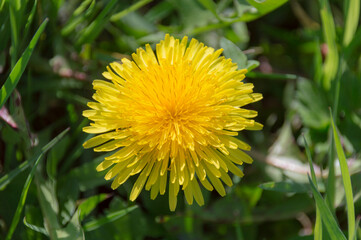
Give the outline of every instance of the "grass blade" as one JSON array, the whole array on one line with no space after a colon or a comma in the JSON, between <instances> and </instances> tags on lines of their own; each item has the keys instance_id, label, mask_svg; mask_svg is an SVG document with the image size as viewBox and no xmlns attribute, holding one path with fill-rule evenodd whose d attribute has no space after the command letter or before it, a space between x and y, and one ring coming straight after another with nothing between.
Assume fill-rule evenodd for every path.
<instances>
[{"instance_id":1,"label":"grass blade","mask_svg":"<svg viewBox=\"0 0 361 240\"><path fill-rule=\"evenodd\" d=\"M111 16L110 21L117 21L125 16L131 12L135 11L148 3L154 1L152 0L142 0L135 3L129 7L122 11Z\"/></svg>"},{"instance_id":2,"label":"grass blade","mask_svg":"<svg viewBox=\"0 0 361 240\"><path fill-rule=\"evenodd\" d=\"M361 216L357 217L356 224L355 233L354 231L354 236L353 240L357 240L357 238L358 240L357 235L358 230L361 234L361 230L359 226L360 224L361 217L359 217Z\"/></svg>"},{"instance_id":3,"label":"grass blade","mask_svg":"<svg viewBox=\"0 0 361 240\"><path fill-rule=\"evenodd\" d=\"M115 212L113 212L101 218L87 222L83 227L85 231L92 231L107 223L114 221L127 214L137 208L137 205L135 205Z\"/></svg>"},{"instance_id":4,"label":"grass blade","mask_svg":"<svg viewBox=\"0 0 361 240\"><path fill-rule=\"evenodd\" d=\"M0 13L0 21L2 25L0 28L0 37L1 35L0 42L0 52L3 52L8 45L8 43L10 36L10 26L9 22L10 20L8 15L1 15ZM4 65L5 63L5 56L3 55L2 57L4 60L1 60L1 65Z\"/></svg>"},{"instance_id":5,"label":"grass blade","mask_svg":"<svg viewBox=\"0 0 361 240\"><path fill-rule=\"evenodd\" d=\"M316 206L316 217L314 231L314 240L322 240L322 219L320 210L318 206ZM317 181L314 169L313 164L311 153L309 147L305 138L304 135L303 136L305 147L307 158L309 162L312 181L316 187L317 189L318 187Z\"/></svg>"},{"instance_id":6,"label":"grass blade","mask_svg":"<svg viewBox=\"0 0 361 240\"><path fill-rule=\"evenodd\" d=\"M29 161L24 161L24 162L19 165L19 166L14 169L9 173L0 178L0 191L4 190L9 183L20 173L27 169L30 166Z\"/></svg>"},{"instance_id":7,"label":"grass blade","mask_svg":"<svg viewBox=\"0 0 361 240\"><path fill-rule=\"evenodd\" d=\"M322 221L328 232L331 240L346 240L346 238L339 227L335 219L318 190L317 189L315 185L309 176L308 176L311 187L315 201L316 201L316 206L318 207L322 217Z\"/></svg>"},{"instance_id":8,"label":"grass blade","mask_svg":"<svg viewBox=\"0 0 361 240\"><path fill-rule=\"evenodd\" d=\"M17 1L10 1L9 4L9 14L10 18L11 34L11 46L12 46L10 50L11 62L11 67L14 67L19 44L19 23L21 20L19 17L20 7L20 3Z\"/></svg>"},{"instance_id":9,"label":"grass blade","mask_svg":"<svg viewBox=\"0 0 361 240\"><path fill-rule=\"evenodd\" d=\"M324 64L323 73L323 85L326 90L329 90L331 86L331 82L335 79L338 69L339 60L336 42L336 35L335 26L332 14L328 0L319 0L320 4L320 11L323 28L324 37L328 47L328 53Z\"/></svg>"},{"instance_id":10,"label":"grass blade","mask_svg":"<svg viewBox=\"0 0 361 240\"><path fill-rule=\"evenodd\" d=\"M86 18L92 14L95 8L95 0L86 0L88 1L83 1L79 7L74 11L73 15L68 22L63 28L60 33L64 36L66 36L70 34L75 30L77 26L83 22ZM84 8L88 7L87 8L87 9Z\"/></svg>"},{"instance_id":11,"label":"grass blade","mask_svg":"<svg viewBox=\"0 0 361 240\"><path fill-rule=\"evenodd\" d=\"M93 41L99 34L103 29L105 25L109 18L108 14L114 9L117 2L117 0L112 0L108 2L108 3L105 7L91 24L87 27L83 29L79 36L80 36L76 43L79 46L85 43L89 43Z\"/></svg>"},{"instance_id":12,"label":"grass blade","mask_svg":"<svg viewBox=\"0 0 361 240\"><path fill-rule=\"evenodd\" d=\"M318 207L316 209L316 217L314 231L314 240L322 240L322 220L320 211Z\"/></svg>"},{"instance_id":13,"label":"grass blade","mask_svg":"<svg viewBox=\"0 0 361 240\"><path fill-rule=\"evenodd\" d=\"M340 140L332 115L331 110L330 112L331 122L333 131L334 139L336 150L340 164L341 171L343 183L345 189L346 197L347 212L348 218L348 226L349 240L352 240L355 232L355 213L353 199L353 195L350 175L349 172L345 155Z\"/></svg>"},{"instance_id":14,"label":"grass blade","mask_svg":"<svg viewBox=\"0 0 361 240\"><path fill-rule=\"evenodd\" d=\"M334 140L332 135L331 133L330 140L330 147L328 153L328 164L329 172L327 180L327 185L326 190L327 194L326 196L327 202L330 208L333 210L334 206L335 198L335 176L334 157L334 143L333 145Z\"/></svg>"},{"instance_id":15,"label":"grass blade","mask_svg":"<svg viewBox=\"0 0 361 240\"><path fill-rule=\"evenodd\" d=\"M78 16L84 12L88 7L88 6L93 4L94 2L94 0L86 0L82 2L81 2L80 6L73 12L73 16Z\"/></svg>"},{"instance_id":16,"label":"grass blade","mask_svg":"<svg viewBox=\"0 0 361 240\"><path fill-rule=\"evenodd\" d=\"M304 136L303 136L305 147L307 158L309 162L311 175L313 183L314 183L316 187L318 187L317 182L317 181L314 169L313 164L311 153L308 145L306 140Z\"/></svg>"},{"instance_id":17,"label":"grass blade","mask_svg":"<svg viewBox=\"0 0 361 240\"><path fill-rule=\"evenodd\" d=\"M25 26L24 34L22 38L25 39L27 38L30 26L33 21L37 7L37 0L35 0L33 4L33 6L30 13Z\"/></svg>"},{"instance_id":18,"label":"grass blade","mask_svg":"<svg viewBox=\"0 0 361 240\"><path fill-rule=\"evenodd\" d=\"M358 48L361 44L361 26L360 29L359 27L354 35L354 38L352 40L344 50L344 57L348 62L352 56L356 53L357 55L358 51Z\"/></svg>"},{"instance_id":19,"label":"grass blade","mask_svg":"<svg viewBox=\"0 0 361 240\"><path fill-rule=\"evenodd\" d=\"M28 46L12 70L9 76L2 87L0 93L0 108L2 107L13 91L18 83L25 69L34 49L39 39L47 24L48 20L49 19L45 19L38 29Z\"/></svg>"},{"instance_id":20,"label":"grass blade","mask_svg":"<svg viewBox=\"0 0 361 240\"><path fill-rule=\"evenodd\" d=\"M61 139L69 130L69 128L62 132L56 137L47 144L41 149L40 153L36 154L30 161L31 162L35 161L34 165L30 173L27 178L22 191L18 205L7 235L5 240L9 240L11 239L13 234L20 219L21 214L26 200L27 194L29 189L37 167L43 155Z\"/></svg>"},{"instance_id":21,"label":"grass blade","mask_svg":"<svg viewBox=\"0 0 361 240\"><path fill-rule=\"evenodd\" d=\"M1 0L0 3L0 12L3 10L6 0Z\"/></svg>"},{"instance_id":22,"label":"grass blade","mask_svg":"<svg viewBox=\"0 0 361 240\"><path fill-rule=\"evenodd\" d=\"M343 46L348 46L351 41L352 40L357 29L360 13L360 0L346 0L345 3L344 15L346 19L345 20L345 27L343 39Z\"/></svg>"}]
</instances>

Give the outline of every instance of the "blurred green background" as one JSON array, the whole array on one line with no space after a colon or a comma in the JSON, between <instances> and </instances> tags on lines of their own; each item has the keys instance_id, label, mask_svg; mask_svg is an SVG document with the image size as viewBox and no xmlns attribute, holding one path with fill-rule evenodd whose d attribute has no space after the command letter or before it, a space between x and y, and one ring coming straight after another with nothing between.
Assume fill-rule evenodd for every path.
<instances>
[{"instance_id":1,"label":"blurred green background","mask_svg":"<svg viewBox=\"0 0 361 240\"><path fill-rule=\"evenodd\" d=\"M361 209L361 54L360 1L313 0L216 0L120 0L0 0L0 163L0 239L234 239L243 240L264 239L361 239L359 224ZM185 35L195 38L214 48L224 48L224 55L233 59L239 67L249 69L246 80L255 84L255 91L263 94L264 100L248 107L260 112L257 121L264 124L264 130L255 132L241 132L240 137L253 146L250 154L255 160L253 164L244 167L245 177L241 179L233 176L234 186L226 188L228 194L222 198L215 192L203 191L206 206L186 205L181 195L175 212L169 212L167 195L151 200L147 191L143 191L135 203L129 201L128 197L135 178L131 179L114 191L95 168L105 156L82 148L83 142L90 137L81 130L90 122L81 115L93 93L91 82L95 79L102 79L102 73L110 62L126 57L148 42L152 47L164 37L165 32L180 38ZM308 177L310 166L306 156L307 149L311 154L315 171L313 182ZM332 129L332 116L339 131L340 142Z\"/></svg>"}]
</instances>

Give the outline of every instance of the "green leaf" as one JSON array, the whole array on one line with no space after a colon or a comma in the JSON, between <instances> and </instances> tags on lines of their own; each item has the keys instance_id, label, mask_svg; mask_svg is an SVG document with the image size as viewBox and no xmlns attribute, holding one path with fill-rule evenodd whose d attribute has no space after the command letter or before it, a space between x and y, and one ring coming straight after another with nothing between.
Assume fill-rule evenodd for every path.
<instances>
[{"instance_id":1,"label":"green leaf","mask_svg":"<svg viewBox=\"0 0 361 240\"><path fill-rule=\"evenodd\" d=\"M96 2L93 0L83 0L85 1L81 2L80 6L76 9L75 10L73 13L73 16L78 16L84 12L87 8L90 4L90 6L94 4Z\"/></svg>"},{"instance_id":2,"label":"green leaf","mask_svg":"<svg viewBox=\"0 0 361 240\"><path fill-rule=\"evenodd\" d=\"M333 131L334 139L334 141L337 153L340 164L341 171L343 183L345 189L346 197L348 221L348 226L349 240L353 240L354 239L355 229L355 214L352 189L351 180L349 172L345 155L340 140L332 115L331 110L330 112L331 122Z\"/></svg>"},{"instance_id":3,"label":"green leaf","mask_svg":"<svg viewBox=\"0 0 361 240\"><path fill-rule=\"evenodd\" d=\"M241 211L244 209L252 210L252 215L251 213L242 215L239 215L240 219L242 223L248 223L272 221L282 220L288 219L292 219L301 212L306 211L313 208L314 202L307 195L303 194L296 194L290 197L280 199L267 207L261 205L253 207L251 209L247 206L243 205L244 199L246 193L243 192L238 194L243 200L241 201L233 196L227 195L223 198L216 201L208 207L207 211L202 210L202 207L198 214L204 219L208 219L211 221L216 221L220 219L233 222L236 215L229 213L237 211ZM258 188L254 188L258 189L260 194L262 193L262 189ZM277 193L272 196L276 197Z\"/></svg>"},{"instance_id":4,"label":"green leaf","mask_svg":"<svg viewBox=\"0 0 361 240\"><path fill-rule=\"evenodd\" d=\"M73 32L77 26L83 22L88 16L92 14L95 8L95 0L85 0L87 1L83 1L79 7L75 10L72 16L65 26L63 28L61 31L62 36L66 36ZM85 9L87 6L88 8L87 7L86 12ZM85 12L83 13L84 10Z\"/></svg>"},{"instance_id":5,"label":"green leaf","mask_svg":"<svg viewBox=\"0 0 361 240\"><path fill-rule=\"evenodd\" d=\"M257 9L257 12L253 13L245 13L242 17L242 18L246 19L242 21L249 21L254 20L260 17L265 15L270 12L278 8L287 2L289 0L262 0L264 1L256 0L247 0L247 2L255 8Z\"/></svg>"},{"instance_id":6,"label":"green leaf","mask_svg":"<svg viewBox=\"0 0 361 240\"><path fill-rule=\"evenodd\" d=\"M321 84L322 78L322 64L323 60L322 59L321 48L322 46L320 44L318 38L317 40L317 44L315 44L314 55L313 61L314 69L314 74L313 78L317 85L323 85Z\"/></svg>"},{"instance_id":7,"label":"green leaf","mask_svg":"<svg viewBox=\"0 0 361 240\"><path fill-rule=\"evenodd\" d=\"M137 205L135 205L115 212L113 212L101 218L87 222L84 226L84 230L87 231L92 231L97 229L103 225L110 222L114 221L124 216L132 211L137 208Z\"/></svg>"},{"instance_id":8,"label":"green leaf","mask_svg":"<svg viewBox=\"0 0 361 240\"><path fill-rule=\"evenodd\" d=\"M32 205L31 203L27 203L25 206L24 211L24 215L23 222L26 227L28 227L24 229L26 230L28 239L42 239L42 234L46 235L44 236L49 236L48 233L44 227L44 222L41 210L38 205Z\"/></svg>"},{"instance_id":9,"label":"green leaf","mask_svg":"<svg viewBox=\"0 0 361 240\"><path fill-rule=\"evenodd\" d=\"M76 211L72 216L70 221L66 223L66 227L62 227L58 220L59 212L59 205L58 200L56 194L55 186L55 182L51 180L44 180L41 175L37 175L38 193L38 197L40 204L41 209L44 217L46 229L51 239L72 240L80 240L84 239L84 233L79 220L80 212Z\"/></svg>"},{"instance_id":10,"label":"green leaf","mask_svg":"<svg viewBox=\"0 0 361 240\"><path fill-rule=\"evenodd\" d=\"M247 77L252 78L259 78L272 80L279 81L285 81L302 80L306 80L305 78L292 74L288 74L270 73L266 73L268 74L258 72L249 72L248 74L247 72ZM250 69L252 69L252 64L250 67L249 65L249 71L251 71ZM248 62L255 61L253 60L249 60Z\"/></svg>"},{"instance_id":11,"label":"green leaf","mask_svg":"<svg viewBox=\"0 0 361 240\"><path fill-rule=\"evenodd\" d=\"M223 53L225 57L232 59L232 62L237 63L238 67L238 69L247 69L249 73L251 71L259 66L259 62L255 60L247 60L247 57L240 48L231 41L227 39L222 37L220 41L220 46L224 49Z\"/></svg>"},{"instance_id":12,"label":"green leaf","mask_svg":"<svg viewBox=\"0 0 361 240\"><path fill-rule=\"evenodd\" d=\"M89 43L93 41L94 41L103 29L105 25L108 21L110 17L109 14L112 10L113 11L115 6L118 1L116 0L112 0L108 2L108 3L96 18L89 26L85 28L80 32L78 40L76 41L76 45L80 46L81 45L85 43Z\"/></svg>"},{"instance_id":13,"label":"green leaf","mask_svg":"<svg viewBox=\"0 0 361 240\"><path fill-rule=\"evenodd\" d=\"M324 64L323 73L323 85L326 90L329 90L331 86L331 83L336 77L338 69L339 59L337 47L336 42L336 37L335 26L330 6L328 0L319 0L321 7L320 11L323 28L324 37L328 48L328 53Z\"/></svg>"},{"instance_id":14,"label":"green leaf","mask_svg":"<svg viewBox=\"0 0 361 240\"><path fill-rule=\"evenodd\" d=\"M86 191L86 190L94 188L98 186L106 184L106 180L104 178L105 173L104 172L97 172L96 169L97 165L98 165L103 161L105 157L111 155L109 154L105 154L100 156L89 162L85 163L78 167L72 169L68 174L63 176L60 180L60 181L64 181L68 178L71 178L76 180L79 185L79 189L82 191Z\"/></svg>"},{"instance_id":15,"label":"green leaf","mask_svg":"<svg viewBox=\"0 0 361 240\"><path fill-rule=\"evenodd\" d=\"M346 48L345 48L344 52L344 56L346 60L349 60L351 56L357 57L357 58L359 57L358 52L358 50L357 50L361 44L361 27L357 29L356 33L355 33L353 38Z\"/></svg>"},{"instance_id":16,"label":"green leaf","mask_svg":"<svg viewBox=\"0 0 361 240\"><path fill-rule=\"evenodd\" d=\"M217 12L216 7L217 7L214 1L212 0L198 0L201 4L214 14L216 17L216 18L220 19L220 18Z\"/></svg>"},{"instance_id":17,"label":"green leaf","mask_svg":"<svg viewBox=\"0 0 361 240\"><path fill-rule=\"evenodd\" d=\"M75 212L71 220L67 225L66 227L61 229L57 229L56 232L57 239L62 240L83 240L85 239L84 232L80 223L80 219L79 218L80 214L79 210Z\"/></svg>"},{"instance_id":18,"label":"green leaf","mask_svg":"<svg viewBox=\"0 0 361 240\"><path fill-rule=\"evenodd\" d=\"M22 39L26 39L28 35L29 29L31 25L31 24L33 21L37 7L37 0L35 0L33 4L33 6L30 13L28 18L27 21L26 26L25 24L24 36L22 36Z\"/></svg>"},{"instance_id":19,"label":"green leaf","mask_svg":"<svg viewBox=\"0 0 361 240\"><path fill-rule=\"evenodd\" d=\"M352 240L357 240L357 232L359 232L359 239L361 236L361 228L359 227L360 223L361 217L358 217L356 223L356 227L354 235L354 239Z\"/></svg>"},{"instance_id":20,"label":"green leaf","mask_svg":"<svg viewBox=\"0 0 361 240\"><path fill-rule=\"evenodd\" d=\"M94 196L90 197L81 203L78 208L80 212L80 216L79 217L80 221L81 221L94 210L97 205L101 202L108 198L110 196L107 194L101 194Z\"/></svg>"},{"instance_id":21,"label":"green leaf","mask_svg":"<svg viewBox=\"0 0 361 240\"><path fill-rule=\"evenodd\" d=\"M309 191L309 189L307 185L300 184L295 182L287 181L284 181L280 182L269 182L259 185L259 187L265 190L280 192L289 193L304 193Z\"/></svg>"},{"instance_id":22,"label":"green leaf","mask_svg":"<svg viewBox=\"0 0 361 240\"><path fill-rule=\"evenodd\" d=\"M53 148L49 151L47 158L46 165L47 175L52 178L56 178L58 172L57 172L59 168L60 162L64 157L64 156L67 152L69 145L70 147L71 142L70 137L66 136Z\"/></svg>"},{"instance_id":23,"label":"green leaf","mask_svg":"<svg viewBox=\"0 0 361 240\"><path fill-rule=\"evenodd\" d=\"M232 60L232 62L237 63L239 69L243 69L247 67L247 58L246 56L239 47L234 44L234 43L227 39L222 37L220 41L220 45L224 50L224 54L227 58L231 58Z\"/></svg>"},{"instance_id":24,"label":"green leaf","mask_svg":"<svg viewBox=\"0 0 361 240\"><path fill-rule=\"evenodd\" d=\"M333 215L322 197L320 193L311 179L308 175L309 183L310 183L313 194L316 204L316 205L320 211L321 215L322 221L328 232L331 240L346 240L346 238L339 227Z\"/></svg>"},{"instance_id":25,"label":"green leaf","mask_svg":"<svg viewBox=\"0 0 361 240\"><path fill-rule=\"evenodd\" d=\"M210 22L214 20L214 16L211 12L206 9L203 8L197 1L193 0L181 0L183 1L175 0L167 0L167 2L171 3L175 9L178 13L179 14L180 22L183 26L183 32L188 34L189 30L202 26L201 27L207 26Z\"/></svg>"},{"instance_id":26,"label":"green leaf","mask_svg":"<svg viewBox=\"0 0 361 240\"><path fill-rule=\"evenodd\" d=\"M204 7L214 14L214 16L222 22L229 24L236 22L242 21L243 22L247 22L255 20L259 18L280 7L289 0L265 0L261 1L257 0L247 0L249 5L244 4L240 4L238 1L234 1L234 6L233 8L237 9L238 13L236 17L231 18L222 16L217 13L217 5L211 0L198 0Z\"/></svg>"},{"instance_id":27,"label":"green leaf","mask_svg":"<svg viewBox=\"0 0 361 240\"><path fill-rule=\"evenodd\" d=\"M14 169L9 173L0 178L0 190L4 190L9 183L20 173L24 171L30 166L29 161L25 161L22 163Z\"/></svg>"},{"instance_id":28,"label":"green leaf","mask_svg":"<svg viewBox=\"0 0 361 240\"><path fill-rule=\"evenodd\" d=\"M129 7L122 11L111 16L110 21L117 21L124 17L125 16L129 13L135 11L148 3L154 1L152 0L142 0L135 3Z\"/></svg>"},{"instance_id":29,"label":"green leaf","mask_svg":"<svg viewBox=\"0 0 361 240\"><path fill-rule=\"evenodd\" d=\"M7 14L1 15L0 13L0 22L2 23L0 29L0 37L1 35L0 42L0 52L3 52L6 47L7 49L9 39L11 34L10 33L9 15ZM5 60L5 56L6 55L2 54L1 65L4 65ZM5 0L2 1L6 2Z\"/></svg>"},{"instance_id":30,"label":"green leaf","mask_svg":"<svg viewBox=\"0 0 361 240\"><path fill-rule=\"evenodd\" d=\"M173 6L170 2L166 1L161 1L156 5L152 7L152 8L148 10L144 17L150 22L157 22L162 19L169 15L172 11L173 10ZM164 35L163 33L162 35Z\"/></svg>"},{"instance_id":31,"label":"green leaf","mask_svg":"<svg viewBox=\"0 0 361 240\"><path fill-rule=\"evenodd\" d=\"M31 162L35 162L29 175L28 176L22 191L18 205L7 235L5 240L9 240L11 239L14 232L19 221L26 199L29 188L35 173L35 171L43 155L59 141L69 130L69 128L62 132L56 137L47 144L41 149L40 153L36 154L30 161Z\"/></svg>"},{"instance_id":32,"label":"green leaf","mask_svg":"<svg viewBox=\"0 0 361 240\"><path fill-rule=\"evenodd\" d=\"M31 224L26 221L26 217L24 217L23 220L24 225L37 232L44 234L45 236L49 236L49 235L45 228L41 227Z\"/></svg>"},{"instance_id":33,"label":"green leaf","mask_svg":"<svg viewBox=\"0 0 361 240\"><path fill-rule=\"evenodd\" d=\"M4 6L7 1L5 0L1 0L0 3L0 12L3 10Z\"/></svg>"},{"instance_id":34,"label":"green leaf","mask_svg":"<svg viewBox=\"0 0 361 240\"><path fill-rule=\"evenodd\" d=\"M322 228L322 218L321 213L318 207L316 207L316 217L314 231L314 240L322 240L322 233L323 235Z\"/></svg>"},{"instance_id":35,"label":"green leaf","mask_svg":"<svg viewBox=\"0 0 361 240\"><path fill-rule=\"evenodd\" d=\"M261 1L257 0L247 0L248 4L239 3L237 0L234 0L234 6L231 7L231 9L236 9L238 14L234 17L227 17L221 16L224 14L218 13L218 12L211 0L198 0L209 10L205 13L212 13L219 21L213 24L214 19L207 19L200 14L196 15L191 20L188 16L185 20L187 22L189 18L191 23L192 21L195 28L195 22L197 27L191 31L190 35L200 34L200 33L218 29L224 28L237 22L247 22L255 20L280 7L289 0L265 0ZM228 1L221 1L218 5L221 12L228 4L232 1L226 2ZM229 7L224 15L229 15ZM187 12L191 12L194 7L191 7ZM202 24L204 20L207 20L205 24ZM203 20L201 23L200 20Z\"/></svg>"},{"instance_id":36,"label":"green leaf","mask_svg":"<svg viewBox=\"0 0 361 240\"><path fill-rule=\"evenodd\" d=\"M56 197L55 182L51 180L46 180L39 174L35 177L37 177L37 185L38 199L41 210L43 214L45 223L45 227L51 239L56 239L57 233L55 231L61 227L58 221L59 205Z\"/></svg>"},{"instance_id":37,"label":"green leaf","mask_svg":"<svg viewBox=\"0 0 361 240\"><path fill-rule=\"evenodd\" d=\"M251 6L255 8L253 11L247 11L242 14L236 21L241 21L246 22L255 20L259 18L280 7L288 1L289 0L266 0L262 1L256 0L247 0L247 1Z\"/></svg>"},{"instance_id":38,"label":"green leaf","mask_svg":"<svg viewBox=\"0 0 361 240\"><path fill-rule=\"evenodd\" d=\"M313 163L311 153L307 142L305 137L304 136L303 134L304 143L307 157L307 158L309 162L310 169L312 180L316 187L318 188L317 180L313 165Z\"/></svg>"},{"instance_id":39,"label":"green leaf","mask_svg":"<svg viewBox=\"0 0 361 240\"><path fill-rule=\"evenodd\" d=\"M45 19L39 28L30 42L28 47L26 49L23 54L14 67L11 72L9 76L2 87L0 93L0 108L2 107L13 91L18 83L20 78L22 75L30 58L35 47L38 41L40 36L44 30L47 24L48 20L49 19Z\"/></svg>"},{"instance_id":40,"label":"green leaf","mask_svg":"<svg viewBox=\"0 0 361 240\"><path fill-rule=\"evenodd\" d=\"M10 17L11 35L11 42L12 42L10 51L11 59L11 66L13 67L15 63L15 59L17 58L17 52L19 48L19 33L21 17L20 12L20 2L18 1L9 1L9 13ZM0 107L1 109L1 104Z\"/></svg>"},{"instance_id":41,"label":"green leaf","mask_svg":"<svg viewBox=\"0 0 361 240\"><path fill-rule=\"evenodd\" d=\"M314 240L322 240L322 218L320 210L318 206L316 206L316 218L314 230ZM309 162L311 175L312 177L312 181L316 187L318 189L317 180L314 169L313 164L311 153L305 137L303 136L304 142L307 158Z\"/></svg>"},{"instance_id":42,"label":"green leaf","mask_svg":"<svg viewBox=\"0 0 361 240\"><path fill-rule=\"evenodd\" d=\"M247 65L246 67L248 71L249 72L253 70L259 66L260 65L259 61L255 60L249 60L247 61Z\"/></svg>"},{"instance_id":43,"label":"green leaf","mask_svg":"<svg viewBox=\"0 0 361 240\"><path fill-rule=\"evenodd\" d=\"M344 4L345 6L344 11L344 15L346 19L345 21L345 25L343 39L343 47L347 47L352 40L355 34L359 22L360 12L360 0L346 0Z\"/></svg>"},{"instance_id":44,"label":"green leaf","mask_svg":"<svg viewBox=\"0 0 361 240\"><path fill-rule=\"evenodd\" d=\"M306 127L312 128L323 131L326 131L330 123L327 111L327 102L326 98L320 90L316 85L316 84L308 80L298 81L296 96L297 102L296 100L295 107L296 111L299 113Z\"/></svg>"}]
</instances>

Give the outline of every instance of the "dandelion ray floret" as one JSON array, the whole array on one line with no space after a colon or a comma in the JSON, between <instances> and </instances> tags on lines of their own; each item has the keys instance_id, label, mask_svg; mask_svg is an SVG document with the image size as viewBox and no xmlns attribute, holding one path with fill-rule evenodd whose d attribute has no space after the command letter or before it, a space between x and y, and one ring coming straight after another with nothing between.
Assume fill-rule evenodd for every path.
<instances>
[{"instance_id":1,"label":"dandelion ray floret","mask_svg":"<svg viewBox=\"0 0 361 240\"><path fill-rule=\"evenodd\" d=\"M139 48L132 56L133 61L123 58L122 63L112 62L103 74L107 81L99 80L92 81L95 92L92 98L96 101L88 103L90 110L84 110L83 115L93 122L89 126L82 128L85 133L98 134L84 143L84 148L93 148L97 152L105 152L117 150L97 167L98 171L108 170L105 179L113 179L111 187L115 189L128 180L129 176L138 175L130 195L130 200L134 201L143 189L150 190L151 199L155 199L158 194L165 194L168 190L170 210L174 211L176 207L178 191L183 190L187 202L192 205L193 199L200 205L204 204L201 186L210 191L214 189L222 196L226 195L223 183L231 187L232 183L228 171L242 178L243 172L236 166L245 163L252 163L252 159L243 151L250 151L250 145L236 138L240 130L260 130L263 126L252 119L257 116L257 112L241 108L248 104L263 99L260 93L253 93L253 84L243 82L247 69L238 70L232 60L221 57L222 50L215 50L193 39L189 43L186 36L181 41L168 35L157 45L155 54L148 44L145 49Z\"/></svg>"}]
</instances>

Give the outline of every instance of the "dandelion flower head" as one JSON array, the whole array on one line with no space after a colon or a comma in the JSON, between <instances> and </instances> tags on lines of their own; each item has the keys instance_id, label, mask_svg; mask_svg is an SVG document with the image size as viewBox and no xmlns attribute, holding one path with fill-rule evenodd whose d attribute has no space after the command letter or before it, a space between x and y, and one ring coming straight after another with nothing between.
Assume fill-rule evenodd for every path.
<instances>
[{"instance_id":1,"label":"dandelion flower head","mask_svg":"<svg viewBox=\"0 0 361 240\"><path fill-rule=\"evenodd\" d=\"M115 151L96 167L98 171L108 170L105 179L113 179L111 187L115 189L125 182L130 176L137 175L129 199L134 201L143 189L150 190L151 199L155 199L160 194L169 193L169 206L172 211L176 209L178 191L183 190L187 202L192 205L193 199L200 205L204 204L201 186L210 191L214 189L223 197L226 193L223 183L231 187L232 183L229 172L241 177L243 173L237 165L252 163L252 159L244 151L250 150L250 146L236 137L241 130L259 130L263 126L251 119L257 115L256 111L244 109L245 105L263 99L260 93L253 93L253 84L241 81L245 78L246 69L237 70L237 65L232 60L221 57L222 49L218 50L208 47L193 38L188 45L188 38L176 39L168 35L156 45L156 53L154 53L149 44L132 54L133 61L124 58L121 63L113 62L102 75L109 81L93 80L93 86L96 92L93 96L94 102L88 102L89 110L84 110L83 115L93 121L90 126L84 127L83 131L97 135L84 143L84 148L93 148L97 152Z\"/></svg>"}]
</instances>

